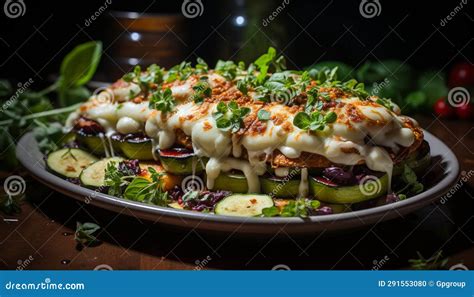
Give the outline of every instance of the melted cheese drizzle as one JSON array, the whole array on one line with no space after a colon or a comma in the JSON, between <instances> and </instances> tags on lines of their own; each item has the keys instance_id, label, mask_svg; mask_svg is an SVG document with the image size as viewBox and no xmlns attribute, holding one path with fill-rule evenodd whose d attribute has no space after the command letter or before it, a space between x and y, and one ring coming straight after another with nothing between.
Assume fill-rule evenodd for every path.
<instances>
[{"instance_id":1,"label":"melted cheese drizzle","mask_svg":"<svg viewBox=\"0 0 474 297\"><path fill-rule=\"evenodd\" d=\"M347 165L356 165L364 161L369 169L388 173L390 182L393 166L392 159L386 150L380 146L388 147L396 152L399 146L408 147L414 142L413 131L402 124L405 117L396 114L381 106L354 105L363 116L362 120L357 121L339 117L337 122L329 125L322 131L311 134L292 125L294 113L289 112L289 108L282 105L272 105L267 108L271 114L282 114L291 125L291 129L284 129L284 125L278 124L271 120L267 121L267 127L261 134L247 133L239 137L228 132L218 129L212 115L216 110L217 103L205 103L197 106L193 101L180 104L173 113L164 113L148 108L148 102L138 103L128 102L102 103L92 97L80 110L71 114L66 122L70 129L75 119L82 115L100 123L107 132L100 136L103 141L107 156L114 156L113 148L109 137L116 132L123 134L143 132L152 139L153 155L156 160L155 150L172 148L176 139L175 131L180 128L186 135L191 137L194 151L198 157L208 157L209 160L205 167L208 188L213 189L215 180L220 173L232 170L241 170L246 177L250 194L260 192L259 175L265 174L266 158L277 149L288 158L299 158L302 152L314 153L325 157L333 163ZM187 83L171 88L174 97L180 102L187 99L193 92L191 84ZM302 198L308 195L308 169L302 168L299 194ZM274 171L278 177L288 175L288 168L279 168ZM346 104L336 113L344 117L347 113L346 107L351 104ZM357 98L339 99L346 103L355 103L360 102ZM248 160L241 159L243 147L247 152ZM371 144L366 143L366 137L370 137ZM105 141L109 142L108 150Z\"/></svg>"}]
</instances>

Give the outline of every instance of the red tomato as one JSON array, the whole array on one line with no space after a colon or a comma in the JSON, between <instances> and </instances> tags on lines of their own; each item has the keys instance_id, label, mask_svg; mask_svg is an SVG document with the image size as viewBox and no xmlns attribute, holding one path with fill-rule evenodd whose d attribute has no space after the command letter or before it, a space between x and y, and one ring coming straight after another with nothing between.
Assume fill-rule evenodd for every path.
<instances>
[{"instance_id":1,"label":"red tomato","mask_svg":"<svg viewBox=\"0 0 474 297\"><path fill-rule=\"evenodd\" d=\"M443 97L443 98L438 99L435 103L433 107L434 110L436 115L437 115L441 118L449 118L453 116L454 114L454 108L452 107L446 102L446 98Z\"/></svg>"},{"instance_id":2,"label":"red tomato","mask_svg":"<svg viewBox=\"0 0 474 297\"><path fill-rule=\"evenodd\" d=\"M474 116L474 109L472 104L468 103L460 106L456 108L456 116L457 114L458 118L468 120L468 119L472 119Z\"/></svg>"},{"instance_id":3,"label":"red tomato","mask_svg":"<svg viewBox=\"0 0 474 297\"><path fill-rule=\"evenodd\" d=\"M462 86L473 86L474 84L474 66L467 62L463 63L459 63L454 66L451 70L449 77L449 86L451 87Z\"/></svg>"}]
</instances>

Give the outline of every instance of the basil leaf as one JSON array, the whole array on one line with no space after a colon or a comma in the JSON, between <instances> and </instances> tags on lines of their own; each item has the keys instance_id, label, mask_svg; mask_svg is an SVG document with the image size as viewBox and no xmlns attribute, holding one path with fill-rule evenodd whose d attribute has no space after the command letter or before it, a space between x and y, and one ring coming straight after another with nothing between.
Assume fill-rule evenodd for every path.
<instances>
[{"instance_id":1,"label":"basil leaf","mask_svg":"<svg viewBox=\"0 0 474 297\"><path fill-rule=\"evenodd\" d=\"M335 112L331 111L332 112L327 113L324 117L325 122L328 123L332 123L336 121L337 119L337 114Z\"/></svg>"},{"instance_id":2,"label":"basil leaf","mask_svg":"<svg viewBox=\"0 0 474 297\"><path fill-rule=\"evenodd\" d=\"M100 60L102 49L102 43L99 41L92 41L80 45L76 47L69 53L66 56L63 60L60 69L60 89L64 89L68 88L81 86L90 81L96 70Z\"/></svg>"}]
</instances>

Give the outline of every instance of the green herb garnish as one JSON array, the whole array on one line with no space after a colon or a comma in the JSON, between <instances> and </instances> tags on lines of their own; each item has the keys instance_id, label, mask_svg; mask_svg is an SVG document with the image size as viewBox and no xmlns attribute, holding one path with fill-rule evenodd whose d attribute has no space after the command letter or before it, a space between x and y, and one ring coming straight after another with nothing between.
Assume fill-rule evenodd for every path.
<instances>
[{"instance_id":1,"label":"green herb garnish","mask_svg":"<svg viewBox=\"0 0 474 297\"><path fill-rule=\"evenodd\" d=\"M239 107L235 101L232 101L228 104L223 102L219 102L217 106L217 111L213 115L216 121L216 124L218 128L224 131L230 131L233 133L237 132L243 125L243 119L250 113L251 109L247 107Z\"/></svg>"},{"instance_id":2,"label":"green herb garnish","mask_svg":"<svg viewBox=\"0 0 474 297\"><path fill-rule=\"evenodd\" d=\"M315 111L314 113L308 114L304 112L300 112L294 117L293 124L297 127L303 130L311 131L324 130L327 124L335 122L337 119L336 113L332 111L328 113L324 114L319 111Z\"/></svg>"},{"instance_id":3,"label":"green herb garnish","mask_svg":"<svg viewBox=\"0 0 474 297\"><path fill-rule=\"evenodd\" d=\"M212 94L212 90L208 82L208 77L206 76L202 76L204 77L201 77L199 82L194 86L193 85L193 89L195 92L192 96L192 100L196 103L200 104L205 100L203 99L210 97Z\"/></svg>"},{"instance_id":4,"label":"green herb garnish","mask_svg":"<svg viewBox=\"0 0 474 297\"><path fill-rule=\"evenodd\" d=\"M148 171L151 175L151 180L141 177L135 177L127 187L124 193L124 198L131 200L163 206L166 206L168 202L168 194L163 188L163 184L161 178L164 173L160 172L159 174L153 167L148 167Z\"/></svg>"},{"instance_id":5,"label":"green herb garnish","mask_svg":"<svg viewBox=\"0 0 474 297\"><path fill-rule=\"evenodd\" d=\"M262 109L260 109L257 114L258 119L261 121L266 121L270 120L271 116L271 113L269 111Z\"/></svg>"},{"instance_id":6,"label":"green herb garnish","mask_svg":"<svg viewBox=\"0 0 474 297\"><path fill-rule=\"evenodd\" d=\"M289 217L307 217L310 210L317 210L321 205L318 200L312 200L301 198L294 200L292 200L280 210L278 207L274 206L267 208L262 209L262 215L265 217L272 217L276 216Z\"/></svg>"},{"instance_id":7,"label":"green herb garnish","mask_svg":"<svg viewBox=\"0 0 474 297\"><path fill-rule=\"evenodd\" d=\"M175 101L172 95L172 92L170 88L168 88L163 91L157 91L153 93L150 99L149 103L149 107L154 109L159 110L164 113L171 112L173 109L175 105Z\"/></svg>"},{"instance_id":8,"label":"green herb garnish","mask_svg":"<svg viewBox=\"0 0 474 297\"><path fill-rule=\"evenodd\" d=\"M215 67L215 71L219 74L223 76L228 80L232 80L236 77L238 69L238 65L237 65L232 61L228 61L218 60L218 61Z\"/></svg>"},{"instance_id":9,"label":"green herb garnish","mask_svg":"<svg viewBox=\"0 0 474 297\"><path fill-rule=\"evenodd\" d=\"M100 226L94 223L87 222L83 224L77 221L75 235L75 239L79 244L88 246L93 245L100 243L100 241L93 234L100 229Z\"/></svg>"}]
</instances>

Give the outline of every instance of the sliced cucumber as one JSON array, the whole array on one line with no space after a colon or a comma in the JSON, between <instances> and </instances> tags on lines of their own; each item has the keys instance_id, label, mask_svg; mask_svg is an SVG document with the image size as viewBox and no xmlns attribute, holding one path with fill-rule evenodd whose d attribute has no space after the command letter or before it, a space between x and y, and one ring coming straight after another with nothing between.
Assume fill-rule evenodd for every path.
<instances>
[{"instance_id":1,"label":"sliced cucumber","mask_svg":"<svg viewBox=\"0 0 474 297\"><path fill-rule=\"evenodd\" d=\"M273 197L282 198L297 198L299 194L299 190L300 180L298 179L289 179L286 177L264 176L260 177L260 181L262 190L262 193L267 194Z\"/></svg>"},{"instance_id":2,"label":"sliced cucumber","mask_svg":"<svg viewBox=\"0 0 474 297\"><path fill-rule=\"evenodd\" d=\"M368 179L364 185L342 186L338 186L327 179L322 177L310 177L310 189L312 193L318 200L329 203L340 204L346 204L355 203L375 198L387 193L388 183L388 177L386 174L380 178Z\"/></svg>"},{"instance_id":3,"label":"sliced cucumber","mask_svg":"<svg viewBox=\"0 0 474 297\"><path fill-rule=\"evenodd\" d=\"M161 163L167 172L174 174L181 175L188 175L193 174L193 165L195 166L195 170L194 174L200 174L203 170L203 165L208 161L203 158L199 158L190 150L182 148L174 148L172 149L160 150L159 155Z\"/></svg>"},{"instance_id":4,"label":"sliced cucumber","mask_svg":"<svg viewBox=\"0 0 474 297\"><path fill-rule=\"evenodd\" d=\"M130 159L147 160L154 160L153 153L153 148L151 139L147 138L143 139L133 139L125 140L119 143L119 146L122 152L126 157Z\"/></svg>"},{"instance_id":5,"label":"sliced cucumber","mask_svg":"<svg viewBox=\"0 0 474 297\"><path fill-rule=\"evenodd\" d=\"M244 174L240 173L225 172L221 172L219 176L215 179L214 184L213 190L222 190L229 191L233 193L248 193L248 185L247 180Z\"/></svg>"},{"instance_id":6,"label":"sliced cucumber","mask_svg":"<svg viewBox=\"0 0 474 297\"><path fill-rule=\"evenodd\" d=\"M98 161L90 165L81 172L80 177L81 184L87 187L95 188L104 186L105 171L107 166L110 162L115 162L117 167L119 162L123 161L123 158L117 157L107 158Z\"/></svg>"},{"instance_id":7,"label":"sliced cucumber","mask_svg":"<svg viewBox=\"0 0 474 297\"><path fill-rule=\"evenodd\" d=\"M48 168L57 174L63 177L71 178L75 178L79 177L84 168L97 161L96 157L82 150L73 148L66 148L50 153L48 156L46 162Z\"/></svg>"},{"instance_id":8,"label":"sliced cucumber","mask_svg":"<svg viewBox=\"0 0 474 297\"><path fill-rule=\"evenodd\" d=\"M235 216L249 217L261 215L264 208L272 207L274 203L271 197L267 195L245 194L246 195L240 194L236 195L232 195L225 198L221 201L215 206L215 213L220 215Z\"/></svg>"}]
</instances>

